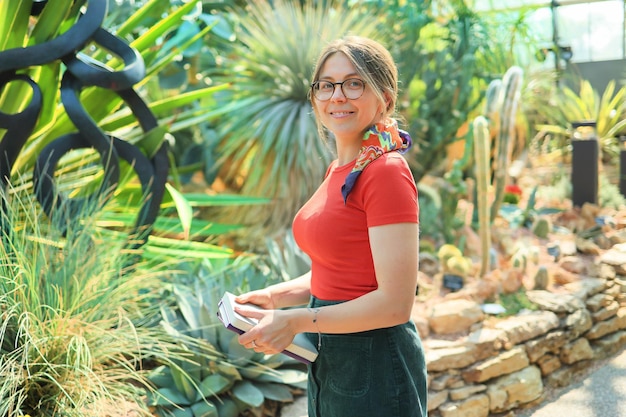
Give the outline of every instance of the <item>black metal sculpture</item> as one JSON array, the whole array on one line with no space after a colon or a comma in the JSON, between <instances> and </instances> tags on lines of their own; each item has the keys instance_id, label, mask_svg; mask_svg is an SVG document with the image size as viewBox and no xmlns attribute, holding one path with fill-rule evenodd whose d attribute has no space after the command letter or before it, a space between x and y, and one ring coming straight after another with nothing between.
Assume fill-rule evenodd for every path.
<instances>
[{"instance_id":1,"label":"black metal sculpture","mask_svg":"<svg viewBox=\"0 0 626 417\"><path fill-rule=\"evenodd\" d=\"M39 154L33 170L33 179L36 196L46 214L57 221L57 226L65 236L68 224L76 219L77 214L88 215L105 203L117 186L120 176L120 159L127 161L133 168L141 183L145 199L127 243L127 248L136 249L145 244L155 222L164 193L169 167L165 140L153 156L146 155L136 146L102 131L85 110L80 101L81 89L93 86L114 91L129 107L145 133L157 128L158 124L150 109L133 88L145 75L145 66L141 55L122 40L101 27L107 8L107 0L88 0L86 8L74 26L56 38L38 45L10 49L0 52L0 93L12 81L25 81L32 89L32 100L21 112L12 114L0 113L0 128L7 130L0 144L0 187L6 192L9 185L13 165L35 127L41 112L44 94L38 84L21 70L61 60L66 68L61 81L61 101L68 116L77 130L54 139ZM70 151L83 148L92 148L99 154L104 173L104 179L96 192L87 198L66 198L58 190L53 177L59 160ZM125 62L122 70L114 71L80 52L89 43L94 43L116 55ZM33 2L32 15L37 15L46 1ZM10 230L11 225L6 224L6 216L0 216L0 225L4 231ZM5 212L6 200L0 198L0 214Z\"/></svg>"}]
</instances>

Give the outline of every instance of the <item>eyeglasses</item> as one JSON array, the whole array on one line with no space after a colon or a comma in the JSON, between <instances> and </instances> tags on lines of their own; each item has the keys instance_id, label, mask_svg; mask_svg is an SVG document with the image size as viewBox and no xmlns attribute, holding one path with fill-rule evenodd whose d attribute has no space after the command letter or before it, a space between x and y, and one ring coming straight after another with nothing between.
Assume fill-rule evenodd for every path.
<instances>
[{"instance_id":1,"label":"eyeglasses","mask_svg":"<svg viewBox=\"0 0 626 417\"><path fill-rule=\"evenodd\" d=\"M321 101L326 101L330 99L334 93L336 85L339 85L343 94L347 99L354 100L360 98L364 91L365 85L365 81L357 78L350 78L341 82L331 83L333 82L320 80L312 83L311 86L314 96Z\"/></svg>"}]
</instances>

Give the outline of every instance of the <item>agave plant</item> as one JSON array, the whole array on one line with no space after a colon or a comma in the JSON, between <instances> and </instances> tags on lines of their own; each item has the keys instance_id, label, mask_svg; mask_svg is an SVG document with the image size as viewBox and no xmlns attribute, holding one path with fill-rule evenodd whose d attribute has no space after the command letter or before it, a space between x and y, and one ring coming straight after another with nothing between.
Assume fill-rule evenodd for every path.
<instances>
[{"instance_id":1,"label":"agave plant","mask_svg":"<svg viewBox=\"0 0 626 417\"><path fill-rule=\"evenodd\" d=\"M290 386L302 389L306 386L306 372L295 360L283 355L265 355L243 348L237 341L237 335L225 328L217 318L217 303L225 288L242 290L266 285L270 280L266 273L270 270L256 266L253 258L243 257L234 264L204 263L177 277L177 283L172 288L176 304L162 307L162 325L172 337L191 337L202 342L189 349L189 358L176 364L164 365L153 370L150 378L156 388L149 401L161 416L218 417L237 417L246 410L263 408L269 400L283 402L293 401ZM203 344L222 353L217 358L203 350Z\"/></svg>"}]
</instances>

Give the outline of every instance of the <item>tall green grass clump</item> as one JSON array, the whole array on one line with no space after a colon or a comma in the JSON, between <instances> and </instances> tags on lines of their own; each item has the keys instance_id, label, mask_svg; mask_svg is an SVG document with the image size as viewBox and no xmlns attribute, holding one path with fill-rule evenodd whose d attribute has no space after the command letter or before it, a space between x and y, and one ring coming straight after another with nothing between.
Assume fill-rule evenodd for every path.
<instances>
[{"instance_id":1,"label":"tall green grass clump","mask_svg":"<svg viewBox=\"0 0 626 417\"><path fill-rule=\"evenodd\" d=\"M151 389L146 381L147 367L155 363L171 363L172 359L183 357L174 340L158 324L159 304L151 303L160 287L160 276L137 265L126 271L122 243L102 238L89 216L79 217L75 224L69 224L65 238L51 225L55 223L41 215L33 196L12 194L10 199L0 190L6 209L1 213L3 228L0 252L0 415L9 417L27 415L41 417L117 415L105 410L108 404L134 404L135 416L152 416L146 404L146 394Z\"/></svg>"}]
</instances>

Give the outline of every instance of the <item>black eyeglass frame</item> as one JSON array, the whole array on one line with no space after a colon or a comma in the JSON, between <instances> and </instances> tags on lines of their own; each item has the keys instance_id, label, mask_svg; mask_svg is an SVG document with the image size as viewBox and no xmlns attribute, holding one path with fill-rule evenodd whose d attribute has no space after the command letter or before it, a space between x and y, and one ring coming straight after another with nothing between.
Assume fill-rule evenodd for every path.
<instances>
[{"instance_id":1,"label":"black eyeglass frame","mask_svg":"<svg viewBox=\"0 0 626 417\"><path fill-rule=\"evenodd\" d=\"M318 80L310 84L311 90L312 88L312 93L315 98L320 101L327 101L331 99L335 91L335 86L339 85L342 93L346 99L352 100L356 100L360 98L363 94L365 90L366 82L362 79L352 77L354 78L348 78L341 82L335 82L335 83L325 80ZM351 81L355 81L355 80L360 82L363 86L362 90L358 97L348 97L348 96L343 88L344 83ZM321 90L314 88L322 82L327 83L333 86L333 89L329 97L325 99L321 99L316 95L316 91L318 92Z\"/></svg>"}]
</instances>

